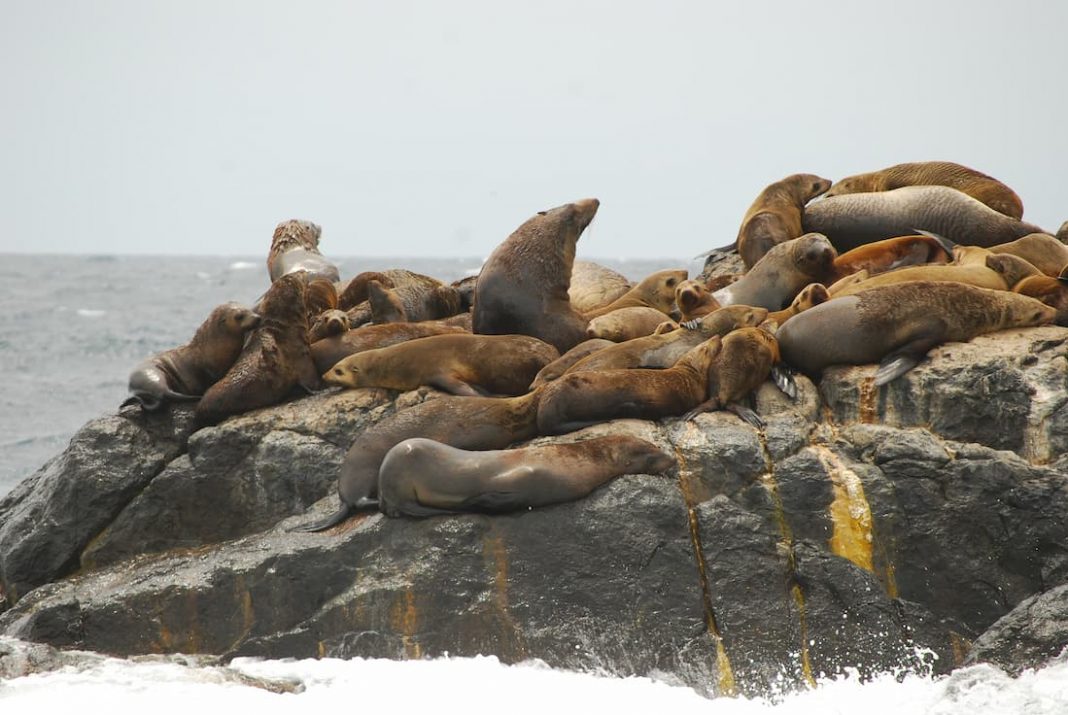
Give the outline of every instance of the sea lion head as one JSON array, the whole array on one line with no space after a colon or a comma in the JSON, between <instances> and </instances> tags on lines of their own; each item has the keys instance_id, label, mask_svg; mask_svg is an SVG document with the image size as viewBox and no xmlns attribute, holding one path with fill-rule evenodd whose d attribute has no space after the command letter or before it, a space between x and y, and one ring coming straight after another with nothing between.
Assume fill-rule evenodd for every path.
<instances>
[{"instance_id":1,"label":"sea lion head","mask_svg":"<svg viewBox=\"0 0 1068 715\"><path fill-rule=\"evenodd\" d=\"M624 466L627 474L648 474L652 475L664 473L676 466L676 458L660 449L657 445L642 439L627 436L619 438L613 446L619 460Z\"/></svg>"},{"instance_id":2,"label":"sea lion head","mask_svg":"<svg viewBox=\"0 0 1068 715\"><path fill-rule=\"evenodd\" d=\"M645 304L666 314L674 319L678 319L680 315L675 303L676 299L676 290L679 284L686 282L689 274L686 270L669 269L653 273L642 280L635 288Z\"/></svg>"},{"instance_id":3,"label":"sea lion head","mask_svg":"<svg viewBox=\"0 0 1068 715\"><path fill-rule=\"evenodd\" d=\"M225 333L239 335L258 326L261 321L261 317L250 309L235 302L231 302L219 306L212 312L211 321L217 329Z\"/></svg>"},{"instance_id":4,"label":"sea lion head","mask_svg":"<svg viewBox=\"0 0 1068 715\"><path fill-rule=\"evenodd\" d=\"M795 174L789 178L797 188L799 201L803 204L828 191L832 185L831 181L813 174Z\"/></svg>"},{"instance_id":5,"label":"sea lion head","mask_svg":"<svg viewBox=\"0 0 1068 715\"><path fill-rule=\"evenodd\" d=\"M878 185L875 174L860 174L855 176L847 177L832 184L825 193L825 197L830 197L842 194L847 194L877 191Z\"/></svg>"},{"instance_id":6,"label":"sea lion head","mask_svg":"<svg viewBox=\"0 0 1068 715\"><path fill-rule=\"evenodd\" d=\"M538 216L545 217L555 223L567 224L580 232L587 227L594 217L599 207L599 200L595 198L587 198L538 212Z\"/></svg>"},{"instance_id":7,"label":"sea lion head","mask_svg":"<svg viewBox=\"0 0 1068 715\"><path fill-rule=\"evenodd\" d=\"M281 222L277 225L272 238L271 252L279 252L299 247L311 250L317 250L321 234L321 227L309 221L294 219Z\"/></svg>"},{"instance_id":8,"label":"sea lion head","mask_svg":"<svg viewBox=\"0 0 1068 715\"><path fill-rule=\"evenodd\" d=\"M704 303L709 294L705 284L699 281L691 280L684 280L676 285L675 292L675 302L684 315L688 314L693 310Z\"/></svg>"},{"instance_id":9,"label":"sea lion head","mask_svg":"<svg viewBox=\"0 0 1068 715\"><path fill-rule=\"evenodd\" d=\"M820 280L832 271L834 260L838 257L838 253L826 236L819 233L809 233L780 245L789 245L794 264L800 272L815 279Z\"/></svg>"},{"instance_id":10,"label":"sea lion head","mask_svg":"<svg viewBox=\"0 0 1068 715\"><path fill-rule=\"evenodd\" d=\"M795 298L790 307L798 313L825 302L830 299L830 294L826 286L820 283L811 283L803 289Z\"/></svg>"},{"instance_id":11,"label":"sea lion head","mask_svg":"<svg viewBox=\"0 0 1068 715\"><path fill-rule=\"evenodd\" d=\"M985 257L985 266L1001 275L1010 290L1025 278L1044 275L1035 266L1025 259L1008 253L1002 254L990 254Z\"/></svg>"},{"instance_id":12,"label":"sea lion head","mask_svg":"<svg viewBox=\"0 0 1068 715\"><path fill-rule=\"evenodd\" d=\"M308 326L308 319L306 305L306 280L298 273L289 273L274 281L262 300L260 306L260 312L264 319L301 327L306 334Z\"/></svg>"},{"instance_id":13,"label":"sea lion head","mask_svg":"<svg viewBox=\"0 0 1068 715\"><path fill-rule=\"evenodd\" d=\"M352 388L361 387L360 379L362 372L360 363L361 359L359 353L349 356L336 363L332 368L322 375L323 381L330 385Z\"/></svg>"},{"instance_id":14,"label":"sea lion head","mask_svg":"<svg viewBox=\"0 0 1068 715\"><path fill-rule=\"evenodd\" d=\"M1057 316L1057 308L1044 303L1037 299L1015 293L1001 293L1005 299L1002 311L1001 323L1004 328L1015 327L1035 327L1055 323Z\"/></svg>"}]
</instances>

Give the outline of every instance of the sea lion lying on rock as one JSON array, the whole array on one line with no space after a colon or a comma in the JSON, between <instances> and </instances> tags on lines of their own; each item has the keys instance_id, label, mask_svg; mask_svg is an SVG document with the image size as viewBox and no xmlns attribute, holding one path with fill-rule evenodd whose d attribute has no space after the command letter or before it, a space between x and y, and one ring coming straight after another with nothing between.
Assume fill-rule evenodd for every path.
<instances>
[{"instance_id":1,"label":"sea lion lying on rock","mask_svg":"<svg viewBox=\"0 0 1068 715\"><path fill-rule=\"evenodd\" d=\"M812 174L794 174L766 187L748 209L740 227L735 245L747 268L751 268L774 246L801 236L803 232L801 219L804 206L810 201L831 188L831 181Z\"/></svg>"},{"instance_id":2,"label":"sea lion lying on rock","mask_svg":"<svg viewBox=\"0 0 1068 715\"><path fill-rule=\"evenodd\" d=\"M786 308L806 285L816 282L824 282L833 272L833 264L838 254L827 238L819 233L810 233L775 246L738 280L712 294L722 306L737 304L765 308L771 311L777 311Z\"/></svg>"}]
</instances>

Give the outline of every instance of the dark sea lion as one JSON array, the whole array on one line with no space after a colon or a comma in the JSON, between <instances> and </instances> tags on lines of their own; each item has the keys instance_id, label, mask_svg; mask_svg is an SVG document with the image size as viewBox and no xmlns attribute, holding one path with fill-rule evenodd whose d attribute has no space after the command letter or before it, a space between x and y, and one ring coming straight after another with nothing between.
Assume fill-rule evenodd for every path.
<instances>
[{"instance_id":1,"label":"dark sea lion","mask_svg":"<svg viewBox=\"0 0 1068 715\"><path fill-rule=\"evenodd\" d=\"M930 161L898 164L878 171L850 176L835 183L827 192L826 197L856 193L881 192L910 186L935 185L950 187L969 195L999 213L1020 220L1023 214L1023 205L1018 195L1006 185L990 176L956 163L941 161Z\"/></svg>"},{"instance_id":2,"label":"dark sea lion","mask_svg":"<svg viewBox=\"0 0 1068 715\"><path fill-rule=\"evenodd\" d=\"M568 294L577 241L597 212L599 200L591 198L567 204L539 213L525 222L494 250L482 268L476 286L473 313L473 332L480 334L524 334L539 338L564 352L586 339L585 331L587 320L571 306Z\"/></svg>"},{"instance_id":3,"label":"dark sea lion","mask_svg":"<svg viewBox=\"0 0 1068 715\"><path fill-rule=\"evenodd\" d=\"M772 367L781 360L777 341L772 333L773 326L761 327L746 327L733 331L722 338L721 349L713 363L710 372L707 400L694 408L683 417L689 421L702 412L724 409L733 412L751 425L759 429L764 428L764 421L752 410L738 402L770 377Z\"/></svg>"},{"instance_id":4,"label":"dark sea lion","mask_svg":"<svg viewBox=\"0 0 1068 715\"><path fill-rule=\"evenodd\" d=\"M388 291L388 303L378 303L384 319L387 315L399 323L401 316L409 322L443 319L461 312L461 298L457 289L434 278L404 269L391 269L381 272L362 273L351 281L339 298L339 306L350 314L350 324L357 327L372 321L373 315L370 300L370 284L376 280L384 291ZM362 296L362 300L352 305L353 300Z\"/></svg>"},{"instance_id":5,"label":"dark sea lion","mask_svg":"<svg viewBox=\"0 0 1068 715\"><path fill-rule=\"evenodd\" d=\"M672 317L678 317L678 312L675 306L675 288L681 282L687 280L688 274L686 270L677 270L669 269L650 274L620 297L609 304L583 314L587 321L619 309L633 307L647 307L656 309Z\"/></svg>"},{"instance_id":6,"label":"dark sea lion","mask_svg":"<svg viewBox=\"0 0 1068 715\"><path fill-rule=\"evenodd\" d=\"M669 369L627 369L568 373L543 388L537 418L538 434L561 434L593 423L628 417L650 419L680 415L706 400L710 367L720 349L721 338L716 336L691 349Z\"/></svg>"},{"instance_id":7,"label":"dark sea lion","mask_svg":"<svg viewBox=\"0 0 1068 715\"><path fill-rule=\"evenodd\" d=\"M1044 275L1026 277L1013 286L1012 292L1033 298L1055 309L1056 315L1054 322L1061 326L1068 326L1068 264L1060 276L1056 278Z\"/></svg>"},{"instance_id":8,"label":"dark sea lion","mask_svg":"<svg viewBox=\"0 0 1068 715\"><path fill-rule=\"evenodd\" d=\"M1057 311L1034 299L1004 291L991 290L958 283L916 281L876 287L855 295L835 298L795 316L778 330L777 337L783 361L815 378L829 365L881 363L874 380L876 385L883 385L902 375L920 362L931 348L946 342L971 340L975 336L1008 328L1044 325L1054 320Z\"/></svg>"},{"instance_id":9,"label":"dark sea lion","mask_svg":"<svg viewBox=\"0 0 1068 715\"><path fill-rule=\"evenodd\" d=\"M621 342L653 334L661 324L667 320L668 316L658 309L644 306L637 306L618 309L599 316L589 321L586 332L589 338L601 338L617 342Z\"/></svg>"},{"instance_id":10,"label":"dark sea lion","mask_svg":"<svg viewBox=\"0 0 1068 715\"><path fill-rule=\"evenodd\" d=\"M591 261L575 260L573 266L568 294L572 308L581 314L606 306L623 295L632 288L632 284L627 278L615 271Z\"/></svg>"},{"instance_id":11,"label":"dark sea lion","mask_svg":"<svg viewBox=\"0 0 1068 715\"><path fill-rule=\"evenodd\" d=\"M462 512L498 513L551 505L583 498L598 487L623 474L660 474L672 468L677 461L653 443L628 435L614 435L565 444L552 444L505 450L467 451L422 438L408 439L394 446L385 457L379 471L379 509L389 516L424 516Z\"/></svg>"},{"instance_id":12,"label":"dark sea lion","mask_svg":"<svg viewBox=\"0 0 1068 715\"><path fill-rule=\"evenodd\" d=\"M776 245L745 274L738 280L715 292L713 296L722 306L738 304L765 308L771 311L777 311L786 308L803 288L812 282L824 282L833 271L833 263L838 254L827 238L819 233L811 233Z\"/></svg>"},{"instance_id":13,"label":"dark sea lion","mask_svg":"<svg viewBox=\"0 0 1068 715\"><path fill-rule=\"evenodd\" d=\"M532 380L543 367L560 356L555 348L533 337L520 335L474 335L465 333L425 337L382 348L360 352L344 358L323 374L324 381L329 384L353 388L376 387L405 391L428 385L454 395L477 396L481 394L518 395L526 393Z\"/></svg>"},{"instance_id":14,"label":"dark sea lion","mask_svg":"<svg viewBox=\"0 0 1068 715\"><path fill-rule=\"evenodd\" d=\"M310 326L308 340L310 344L329 337L343 334L351 329L347 313L338 309L323 311Z\"/></svg>"},{"instance_id":15,"label":"dark sea lion","mask_svg":"<svg viewBox=\"0 0 1068 715\"><path fill-rule=\"evenodd\" d=\"M735 245L747 268L752 268L773 246L798 237L803 234L801 217L804 206L810 201L826 191L832 185L831 181L812 174L794 174L766 187L747 210L740 227Z\"/></svg>"},{"instance_id":16,"label":"dark sea lion","mask_svg":"<svg viewBox=\"0 0 1068 715\"><path fill-rule=\"evenodd\" d=\"M322 278L328 281L335 282L339 280L338 269L319 253L318 245L321 235L321 228L312 222L294 219L278 223L273 235L271 247L267 261L268 270L272 283L284 275L294 272L306 272L311 278Z\"/></svg>"},{"instance_id":17,"label":"dark sea lion","mask_svg":"<svg viewBox=\"0 0 1068 715\"><path fill-rule=\"evenodd\" d=\"M943 186L909 186L884 192L848 194L826 198L806 206L802 223L806 230L825 234L839 251L847 251L867 243L915 233L920 229L938 234L957 244L989 246L1014 240L1030 233L1042 232L1042 228L1001 214L975 199L955 189Z\"/></svg>"},{"instance_id":18,"label":"dark sea lion","mask_svg":"<svg viewBox=\"0 0 1068 715\"><path fill-rule=\"evenodd\" d=\"M145 411L157 411L168 401L196 401L216 382L224 376L240 355L247 332L259 326L260 316L233 302L216 307L197 330L189 343L157 354L139 364L131 373L129 379L129 391L133 394L121 406L140 404Z\"/></svg>"},{"instance_id":19,"label":"dark sea lion","mask_svg":"<svg viewBox=\"0 0 1068 715\"><path fill-rule=\"evenodd\" d=\"M1054 277L1058 276L1068 263L1068 247L1058 239L1046 234L1037 233L1028 235L1014 241L990 247L990 251L997 254L1006 253L1015 255L1028 261L1046 275Z\"/></svg>"},{"instance_id":20,"label":"dark sea lion","mask_svg":"<svg viewBox=\"0 0 1068 715\"><path fill-rule=\"evenodd\" d=\"M580 343L541 369L530 384L530 389L535 389L556 379L562 375L574 364L594 353L618 344L609 340L598 338L593 338Z\"/></svg>"},{"instance_id":21,"label":"dark sea lion","mask_svg":"<svg viewBox=\"0 0 1068 715\"><path fill-rule=\"evenodd\" d=\"M675 292L675 302L680 314L682 321L694 319L713 312L721 307L703 282L696 280L686 280L677 284Z\"/></svg>"},{"instance_id":22,"label":"dark sea lion","mask_svg":"<svg viewBox=\"0 0 1068 715\"><path fill-rule=\"evenodd\" d=\"M371 314L371 323L379 324L409 322L405 311L404 304L396 290L383 286L378 280L371 280L367 286L368 297L367 301Z\"/></svg>"},{"instance_id":23,"label":"dark sea lion","mask_svg":"<svg viewBox=\"0 0 1068 715\"><path fill-rule=\"evenodd\" d=\"M932 281L944 281L960 283L995 290L1008 290L1009 286L1003 276L984 265L931 264L919 266L911 266L879 274L848 285L835 284L829 290L833 298L855 294L877 287L907 282Z\"/></svg>"},{"instance_id":24,"label":"dark sea lion","mask_svg":"<svg viewBox=\"0 0 1068 715\"><path fill-rule=\"evenodd\" d=\"M948 241L941 241L937 237L925 235L907 235L863 245L841 254L835 259L833 281L862 270L867 270L870 276L907 266L933 263L944 264L952 261L952 247Z\"/></svg>"},{"instance_id":25,"label":"dark sea lion","mask_svg":"<svg viewBox=\"0 0 1068 715\"><path fill-rule=\"evenodd\" d=\"M442 321L425 321L416 323L402 323L378 325L365 325L312 343L311 352L317 373L321 375L347 356L367 350L385 347L406 341L433 335L456 334L467 332L462 326L450 325Z\"/></svg>"},{"instance_id":26,"label":"dark sea lion","mask_svg":"<svg viewBox=\"0 0 1068 715\"><path fill-rule=\"evenodd\" d=\"M338 288L339 295L338 308L343 310L349 311L368 300L368 286L371 281L377 281L384 287L390 288L394 287L393 279L384 272L373 271L361 272Z\"/></svg>"},{"instance_id":27,"label":"dark sea lion","mask_svg":"<svg viewBox=\"0 0 1068 715\"><path fill-rule=\"evenodd\" d=\"M295 528L299 531L320 531L340 523L357 510L377 506L379 468L389 450L406 439L417 437L428 438L459 449L484 450L501 449L536 436L536 412L541 389L522 396L509 398L443 396L397 411L358 434L343 460L338 483L340 508L324 520Z\"/></svg>"},{"instance_id":28,"label":"dark sea lion","mask_svg":"<svg viewBox=\"0 0 1068 715\"><path fill-rule=\"evenodd\" d=\"M310 352L307 338L309 330L305 302L306 284L300 276L291 272L278 278L263 297L260 324L249 337L238 359L225 376L208 389L196 407L196 420L199 425L212 425L229 416L278 403L298 386L310 391L318 388L320 383Z\"/></svg>"}]
</instances>

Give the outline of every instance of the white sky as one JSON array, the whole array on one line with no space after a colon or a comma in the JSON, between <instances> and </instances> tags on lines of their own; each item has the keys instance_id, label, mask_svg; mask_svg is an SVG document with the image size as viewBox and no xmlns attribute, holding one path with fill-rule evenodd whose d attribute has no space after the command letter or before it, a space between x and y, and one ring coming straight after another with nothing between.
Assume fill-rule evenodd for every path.
<instances>
[{"instance_id":1,"label":"white sky","mask_svg":"<svg viewBox=\"0 0 1068 715\"><path fill-rule=\"evenodd\" d=\"M905 161L950 159L992 174L1022 195L1027 219L1053 231L1068 217L1068 2L912 2L592 2L201 2L0 0L0 252L265 254L276 222L295 216L323 225L322 251L328 255L484 256L535 211L591 195L603 202L597 218L578 246L580 257L687 257L733 240L745 209L764 186L792 172L811 172L832 179Z\"/></svg>"}]
</instances>

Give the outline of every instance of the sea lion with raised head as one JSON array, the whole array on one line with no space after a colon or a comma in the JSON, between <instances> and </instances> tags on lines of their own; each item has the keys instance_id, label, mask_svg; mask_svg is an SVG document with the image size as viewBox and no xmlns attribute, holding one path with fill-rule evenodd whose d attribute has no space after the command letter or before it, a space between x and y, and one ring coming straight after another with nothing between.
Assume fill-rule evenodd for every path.
<instances>
[{"instance_id":1,"label":"sea lion with raised head","mask_svg":"<svg viewBox=\"0 0 1068 715\"><path fill-rule=\"evenodd\" d=\"M672 468L677 460L652 443L629 435L613 435L569 443L546 444L506 450L467 451L422 438L408 439L394 446L385 456L379 471L379 509L388 516L424 516L464 512L499 513L551 505L583 498L600 486L624 474L660 474Z\"/></svg>"},{"instance_id":2,"label":"sea lion with raised head","mask_svg":"<svg viewBox=\"0 0 1068 715\"><path fill-rule=\"evenodd\" d=\"M698 280L685 280L678 284L675 291L675 303L680 313L680 321L686 321L703 316L715 311L721 307L703 282Z\"/></svg>"},{"instance_id":3,"label":"sea lion with raised head","mask_svg":"<svg viewBox=\"0 0 1068 715\"><path fill-rule=\"evenodd\" d=\"M886 384L917 365L932 348L946 342L971 340L974 336L1009 328L1045 325L1055 320L1056 310L1034 299L1005 291L993 290L952 282L915 281L875 287L855 295L834 298L797 315L779 329L776 335L783 361L815 378L829 365L881 363L874 378L876 386Z\"/></svg>"},{"instance_id":4,"label":"sea lion with raised head","mask_svg":"<svg viewBox=\"0 0 1068 715\"><path fill-rule=\"evenodd\" d=\"M778 311L787 307L801 290L810 283L826 281L833 271L833 264L838 254L825 235L810 233L775 246L738 280L715 292L713 296L722 306L738 304L765 308L770 311Z\"/></svg>"},{"instance_id":5,"label":"sea lion with raised head","mask_svg":"<svg viewBox=\"0 0 1068 715\"><path fill-rule=\"evenodd\" d=\"M130 397L122 403L121 407L138 403L146 411L157 411L168 401L196 401L216 382L222 378L236 361L241 352L247 332L259 326L260 316L235 302L217 306L196 331L189 343L157 354L139 364L130 374L129 385Z\"/></svg>"},{"instance_id":6,"label":"sea lion with raised head","mask_svg":"<svg viewBox=\"0 0 1068 715\"><path fill-rule=\"evenodd\" d=\"M882 192L909 186L936 185L950 187L969 195L997 212L1015 219L1022 219L1023 205L1018 195L1010 188L994 178L963 165L944 161L930 161L897 164L877 171L849 176L834 183L826 193L826 197L857 193Z\"/></svg>"},{"instance_id":7,"label":"sea lion with raised head","mask_svg":"<svg viewBox=\"0 0 1068 715\"><path fill-rule=\"evenodd\" d=\"M320 313L312 323L309 329L308 340L310 344L337 335L343 334L351 329L347 313L338 309L332 309Z\"/></svg>"},{"instance_id":8,"label":"sea lion with raised head","mask_svg":"<svg viewBox=\"0 0 1068 715\"><path fill-rule=\"evenodd\" d=\"M746 268L751 268L774 246L802 235L802 211L807 203L826 191L833 184L830 180L811 174L793 174L766 187L759 195L744 215L735 244Z\"/></svg>"},{"instance_id":9,"label":"sea lion with raised head","mask_svg":"<svg viewBox=\"0 0 1068 715\"><path fill-rule=\"evenodd\" d=\"M272 282L284 275L295 272L306 272L309 278L320 278L336 283L339 279L338 269L321 254L318 247L321 234L321 227L309 221L292 219L278 224L273 234L271 247L267 261L269 275Z\"/></svg>"}]
</instances>

